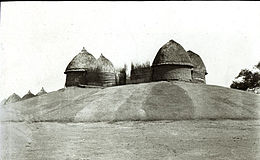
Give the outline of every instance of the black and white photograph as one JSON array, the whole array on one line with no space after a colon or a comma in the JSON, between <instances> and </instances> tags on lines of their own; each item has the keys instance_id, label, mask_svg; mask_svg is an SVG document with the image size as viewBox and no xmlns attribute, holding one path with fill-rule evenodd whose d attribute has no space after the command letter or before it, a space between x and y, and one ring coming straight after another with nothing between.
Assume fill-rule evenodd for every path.
<instances>
[{"instance_id":1,"label":"black and white photograph","mask_svg":"<svg viewBox=\"0 0 260 160\"><path fill-rule=\"evenodd\" d=\"M0 3L0 160L7 160L260 160L260 2L253 1L112 1L6 1Z\"/></svg>"}]
</instances>

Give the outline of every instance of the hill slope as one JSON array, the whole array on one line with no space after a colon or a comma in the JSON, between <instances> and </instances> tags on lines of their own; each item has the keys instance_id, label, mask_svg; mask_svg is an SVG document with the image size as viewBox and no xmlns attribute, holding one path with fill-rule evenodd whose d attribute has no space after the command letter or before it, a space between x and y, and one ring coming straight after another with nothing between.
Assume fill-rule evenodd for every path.
<instances>
[{"instance_id":1,"label":"hill slope","mask_svg":"<svg viewBox=\"0 0 260 160\"><path fill-rule=\"evenodd\" d=\"M71 87L15 103L6 105L0 107L0 121L55 121L68 122L91 121L107 121L130 120L173 120L196 119L259 119L260 111L260 96L242 91L216 86L179 82L155 82L151 83L147 83L112 87L103 89L97 88L83 88Z\"/></svg>"}]
</instances>

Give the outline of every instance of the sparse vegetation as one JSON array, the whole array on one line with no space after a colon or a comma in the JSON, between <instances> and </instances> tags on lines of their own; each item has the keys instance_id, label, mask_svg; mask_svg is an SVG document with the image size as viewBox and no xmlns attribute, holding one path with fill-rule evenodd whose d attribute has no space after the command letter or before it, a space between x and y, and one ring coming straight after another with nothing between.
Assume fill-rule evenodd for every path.
<instances>
[{"instance_id":1,"label":"sparse vegetation","mask_svg":"<svg viewBox=\"0 0 260 160\"><path fill-rule=\"evenodd\" d=\"M140 63L142 64L136 63L134 64L132 61L131 65L131 70L143 68L147 68L151 67L150 64L150 63L151 62L147 61L144 63Z\"/></svg>"}]
</instances>

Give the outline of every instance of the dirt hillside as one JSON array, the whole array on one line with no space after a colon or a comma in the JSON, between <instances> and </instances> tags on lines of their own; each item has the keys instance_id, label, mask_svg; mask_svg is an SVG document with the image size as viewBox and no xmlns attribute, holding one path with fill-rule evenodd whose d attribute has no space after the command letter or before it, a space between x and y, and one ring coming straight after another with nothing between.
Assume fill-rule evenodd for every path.
<instances>
[{"instance_id":1,"label":"dirt hillside","mask_svg":"<svg viewBox=\"0 0 260 160\"><path fill-rule=\"evenodd\" d=\"M259 119L260 111L260 96L246 92L222 87L209 85L188 83L184 82L155 82L148 83L110 87L105 89L97 88L84 88L70 87L15 103L1 106L0 109L0 121L42 121L77 122L82 121L86 122L99 121L139 120L178 120L201 119Z\"/></svg>"}]
</instances>

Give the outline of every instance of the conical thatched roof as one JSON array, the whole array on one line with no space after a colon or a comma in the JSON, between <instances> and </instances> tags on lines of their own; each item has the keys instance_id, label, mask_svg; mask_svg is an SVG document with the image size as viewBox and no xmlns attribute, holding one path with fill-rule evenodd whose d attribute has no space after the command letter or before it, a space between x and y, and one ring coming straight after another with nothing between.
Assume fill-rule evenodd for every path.
<instances>
[{"instance_id":1,"label":"conical thatched roof","mask_svg":"<svg viewBox=\"0 0 260 160\"><path fill-rule=\"evenodd\" d=\"M191 67L193 66L191 62L190 58L185 50L181 45L176 42L172 40L171 40L168 42L160 48L154 60L152 65L154 66L159 65L169 64L178 65L183 65Z\"/></svg>"},{"instance_id":2,"label":"conical thatched roof","mask_svg":"<svg viewBox=\"0 0 260 160\"><path fill-rule=\"evenodd\" d=\"M0 104L0 105L4 105L6 103L6 99L3 99Z\"/></svg>"},{"instance_id":3,"label":"conical thatched roof","mask_svg":"<svg viewBox=\"0 0 260 160\"><path fill-rule=\"evenodd\" d=\"M96 59L92 54L88 53L84 47L83 48L79 54L75 56L72 60L68 65L65 71L66 74L66 72L75 71L83 71L95 69L95 65Z\"/></svg>"},{"instance_id":4,"label":"conical thatched roof","mask_svg":"<svg viewBox=\"0 0 260 160\"><path fill-rule=\"evenodd\" d=\"M104 54L101 54L99 58L98 58L96 62L97 68L98 68L100 72L110 72L114 73L115 71L115 69L111 61L107 59L107 58L102 55Z\"/></svg>"},{"instance_id":5,"label":"conical thatched roof","mask_svg":"<svg viewBox=\"0 0 260 160\"><path fill-rule=\"evenodd\" d=\"M47 93L44 89L43 86L42 89L35 95L39 96L44 94L48 94Z\"/></svg>"},{"instance_id":6,"label":"conical thatched roof","mask_svg":"<svg viewBox=\"0 0 260 160\"><path fill-rule=\"evenodd\" d=\"M21 100L21 97L18 95L14 93L12 95L8 97L5 103L6 104L13 103L17 102Z\"/></svg>"},{"instance_id":7,"label":"conical thatched roof","mask_svg":"<svg viewBox=\"0 0 260 160\"><path fill-rule=\"evenodd\" d=\"M30 98L35 97L35 95L31 93L30 89L27 94L23 96L21 100L25 100Z\"/></svg>"},{"instance_id":8,"label":"conical thatched roof","mask_svg":"<svg viewBox=\"0 0 260 160\"><path fill-rule=\"evenodd\" d=\"M201 71L205 71L205 74L207 74L206 68L204 63L199 55L189 50L190 51L187 51L188 54L194 67L194 69L197 69Z\"/></svg>"}]
</instances>

